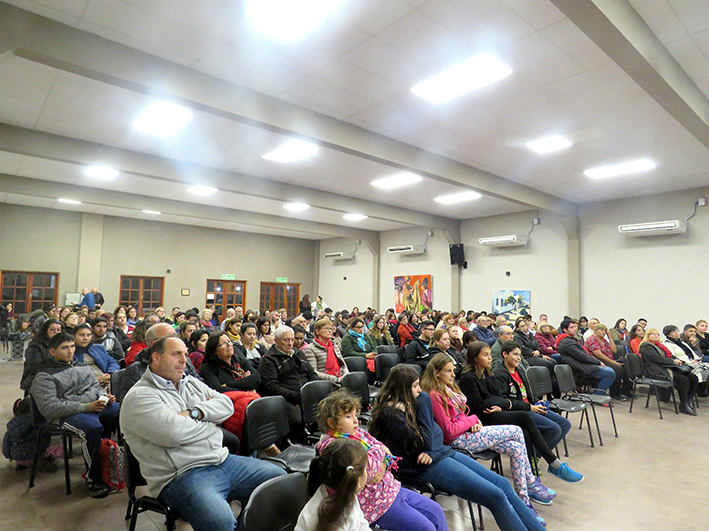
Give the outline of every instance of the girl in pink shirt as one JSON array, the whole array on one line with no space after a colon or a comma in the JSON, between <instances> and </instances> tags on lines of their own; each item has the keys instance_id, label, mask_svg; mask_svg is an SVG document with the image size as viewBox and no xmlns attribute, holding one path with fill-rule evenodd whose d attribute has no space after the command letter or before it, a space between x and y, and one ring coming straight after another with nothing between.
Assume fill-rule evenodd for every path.
<instances>
[{"instance_id":1,"label":"girl in pink shirt","mask_svg":"<svg viewBox=\"0 0 709 531\"><path fill-rule=\"evenodd\" d=\"M396 467L397 458L393 456L387 447L367 432L358 428L358 417L361 407L360 399L353 396L347 389L341 389L332 393L319 404L318 411L318 426L324 434L316 447L316 451L319 455L330 443L339 438L358 440L367 451L368 463L366 470L367 474L367 481L364 487L357 495L360 507L367 521L390 531L447 531L448 527L442 508L435 502L415 492L401 487L401 483L394 478L391 472L392 467Z\"/></svg>"}]
</instances>

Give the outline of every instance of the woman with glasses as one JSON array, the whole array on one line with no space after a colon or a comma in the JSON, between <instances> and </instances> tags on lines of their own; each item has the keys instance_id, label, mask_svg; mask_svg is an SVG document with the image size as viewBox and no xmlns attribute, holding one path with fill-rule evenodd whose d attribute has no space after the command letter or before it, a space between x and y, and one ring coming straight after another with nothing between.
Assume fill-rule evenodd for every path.
<instances>
[{"instance_id":1,"label":"woman with glasses","mask_svg":"<svg viewBox=\"0 0 709 531\"><path fill-rule=\"evenodd\" d=\"M208 386L220 392L235 391L254 391L261 383L260 375L240 352L235 354L233 343L226 332L222 331L210 335L205 348L204 360L201 366L200 374Z\"/></svg>"},{"instance_id":2,"label":"woman with glasses","mask_svg":"<svg viewBox=\"0 0 709 531\"><path fill-rule=\"evenodd\" d=\"M332 340L335 331L335 327L329 318L324 318L317 321L314 326L314 341L305 348L304 353L307 360L314 370L318 378L322 380L328 380L336 383L340 383L342 379L348 372L347 366L342 355L339 343Z\"/></svg>"}]
</instances>

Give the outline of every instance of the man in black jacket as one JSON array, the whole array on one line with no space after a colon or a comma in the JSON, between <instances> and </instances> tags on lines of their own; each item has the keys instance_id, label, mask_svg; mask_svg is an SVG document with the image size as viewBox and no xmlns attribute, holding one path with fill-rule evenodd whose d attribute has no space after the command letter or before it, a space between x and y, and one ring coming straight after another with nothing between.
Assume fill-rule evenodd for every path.
<instances>
[{"instance_id":1,"label":"man in black jacket","mask_svg":"<svg viewBox=\"0 0 709 531\"><path fill-rule=\"evenodd\" d=\"M259 393L265 396L282 396L286 399L290 426L300 426L302 422L300 409L301 395L300 390L305 383L318 379L313 369L306 359L302 351L294 348L294 330L290 327L283 325L275 330L275 343L261 360L258 368L262 381Z\"/></svg>"},{"instance_id":2,"label":"man in black jacket","mask_svg":"<svg viewBox=\"0 0 709 531\"><path fill-rule=\"evenodd\" d=\"M616 376L615 371L608 367L595 357L586 352L585 348L575 336L578 331L578 325L577 321L565 319L560 326L561 332L557 338L557 349L562 357L562 361L569 366L575 371L585 375L590 376L599 380L597 387L597 394L607 394L608 389L615 380Z\"/></svg>"},{"instance_id":3,"label":"man in black jacket","mask_svg":"<svg viewBox=\"0 0 709 531\"><path fill-rule=\"evenodd\" d=\"M410 342L405 348L404 353L404 359L405 363L419 365L424 372L432 356L429 350L429 343L433 335L435 326L432 320L426 320L421 323L419 337Z\"/></svg>"}]
</instances>

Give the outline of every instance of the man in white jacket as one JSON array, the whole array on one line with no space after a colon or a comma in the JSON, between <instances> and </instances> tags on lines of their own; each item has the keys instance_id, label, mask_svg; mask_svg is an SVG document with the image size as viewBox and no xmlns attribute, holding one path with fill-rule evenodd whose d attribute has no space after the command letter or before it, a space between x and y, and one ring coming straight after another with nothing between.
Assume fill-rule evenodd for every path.
<instances>
[{"instance_id":1,"label":"man in white jacket","mask_svg":"<svg viewBox=\"0 0 709 531\"><path fill-rule=\"evenodd\" d=\"M275 465L249 457L231 455L222 445L222 432L215 426L233 415L233 403L228 397L211 389L194 377L184 374L187 352L184 342L175 337L163 337L151 347L152 361L142 378L126 395L121 409L120 422L126 441L137 459L151 495L156 496L186 519L195 530L233 531L236 521L229 502L233 500L246 500L257 485L286 472Z\"/></svg>"}]
</instances>

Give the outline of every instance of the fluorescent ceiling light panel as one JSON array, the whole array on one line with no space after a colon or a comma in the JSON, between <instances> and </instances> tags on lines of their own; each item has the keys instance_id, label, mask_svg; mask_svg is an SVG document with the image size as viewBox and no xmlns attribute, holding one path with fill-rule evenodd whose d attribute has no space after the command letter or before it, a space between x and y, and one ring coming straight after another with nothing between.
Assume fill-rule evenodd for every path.
<instances>
[{"instance_id":1,"label":"fluorescent ceiling light panel","mask_svg":"<svg viewBox=\"0 0 709 531\"><path fill-rule=\"evenodd\" d=\"M418 84L411 89L415 94L432 103L436 104L445 102L469 92L489 85L511 74L511 68L495 57L487 54L483 54L474 57L426 80Z\"/></svg>"},{"instance_id":2,"label":"fluorescent ceiling light panel","mask_svg":"<svg viewBox=\"0 0 709 531\"><path fill-rule=\"evenodd\" d=\"M160 215L162 213L158 211L148 210L145 209L141 211L146 214L156 215Z\"/></svg>"},{"instance_id":3,"label":"fluorescent ceiling light panel","mask_svg":"<svg viewBox=\"0 0 709 531\"><path fill-rule=\"evenodd\" d=\"M360 221L368 218L368 216L360 214L351 213L343 215L343 219L350 221Z\"/></svg>"},{"instance_id":4,"label":"fluorescent ceiling light panel","mask_svg":"<svg viewBox=\"0 0 709 531\"><path fill-rule=\"evenodd\" d=\"M407 172L376 180L370 183L374 186L383 189L393 189L408 185L413 184L422 180L423 177Z\"/></svg>"},{"instance_id":5,"label":"fluorescent ceiling light panel","mask_svg":"<svg viewBox=\"0 0 709 531\"><path fill-rule=\"evenodd\" d=\"M542 154L563 149L571 146L572 142L565 138L559 135L554 135L546 137L537 140L531 141L526 144L526 147L538 153Z\"/></svg>"},{"instance_id":6,"label":"fluorescent ceiling light panel","mask_svg":"<svg viewBox=\"0 0 709 531\"><path fill-rule=\"evenodd\" d=\"M60 198L59 197L58 202L66 204L77 205L82 204L81 201L65 198Z\"/></svg>"},{"instance_id":7,"label":"fluorescent ceiling light panel","mask_svg":"<svg viewBox=\"0 0 709 531\"><path fill-rule=\"evenodd\" d=\"M291 211L298 212L306 210L311 206L306 204L300 203L289 203L284 205L284 209Z\"/></svg>"},{"instance_id":8,"label":"fluorescent ceiling light panel","mask_svg":"<svg viewBox=\"0 0 709 531\"><path fill-rule=\"evenodd\" d=\"M218 191L216 188L209 187L205 186L201 186L193 186L188 189L188 192L194 195L206 197L212 195Z\"/></svg>"},{"instance_id":9,"label":"fluorescent ceiling light panel","mask_svg":"<svg viewBox=\"0 0 709 531\"><path fill-rule=\"evenodd\" d=\"M476 192L472 191L465 191L457 193L445 195L434 198L434 202L435 201L442 204L453 204L466 201L478 199L482 197L482 195Z\"/></svg>"},{"instance_id":10,"label":"fluorescent ceiling light panel","mask_svg":"<svg viewBox=\"0 0 709 531\"><path fill-rule=\"evenodd\" d=\"M112 180L118 175L119 171L103 166L91 166L86 168L84 172L86 176L96 179L103 180Z\"/></svg>"},{"instance_id":11,"label":"fluorescent ceiling light panel","mask_svg":"<svg viewBox=\"0 0 709 531\"><path fill-rule=\"evenodd\" d=\"M263 159L282 163L286 163L304 159L313 155L318 151L318 147L314 144L300 140L289 140L274 151L262 156Z\"/></svg>"},{"instance_id":12,"label":"fluorescent ceiling light panel","mask_svg":"<svg viewBox=\"0 0 709 531\"><path fill-rule=\"evenodd\" d=\"M269 36L281 40L290 41L302 38L319 24L342 0L250 0L246 9L246 15L250 20L260 31Z\"/></svg>"},{"instance_id":13,"label":"fluorescent ceiling light panel","mask_svg":"<svg viewBox=\"0 0 709 531\"><path fill-rule=\"evenodd\" d=\"M174 103L166 101L155 101L148 105L136 118L133 122L133 127L145 133L160 137L167 137L176 133L186 125L191 119L193 115L191 111L184 107Z\"/></svg>"},{"instance_id":14,"label":"fluorescent ceiling light panel","mask_svg":"<svg viewBox=\"0 0 709 531\"><path fill-rule=\"evenodd\" d=\"M642 159L640 160L632 161L615 165L606 166L584 171L584 174L590 178L596 179L600 179L630 174L650 170L656 168L657 166L654 162L648 159Z\"/></svg>"}]
</instances>

